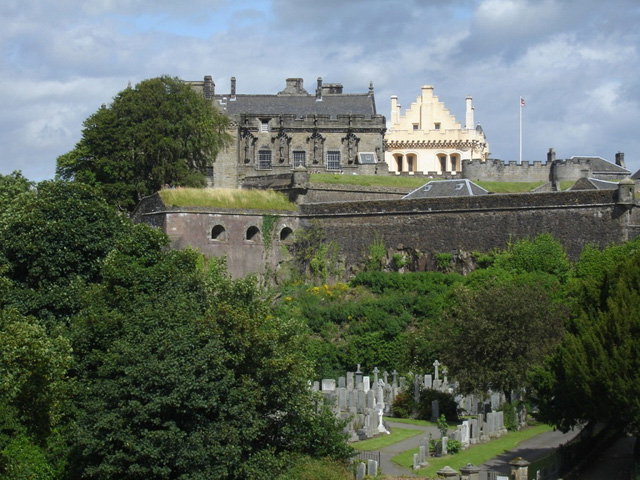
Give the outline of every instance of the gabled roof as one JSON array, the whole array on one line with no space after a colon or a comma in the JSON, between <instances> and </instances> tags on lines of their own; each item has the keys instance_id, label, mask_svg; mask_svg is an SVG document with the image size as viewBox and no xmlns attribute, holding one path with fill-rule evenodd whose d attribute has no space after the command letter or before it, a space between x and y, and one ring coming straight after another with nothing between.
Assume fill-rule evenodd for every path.
<instances>
[{"instance_id":1,"label":"gabled roof","mask_svg":"<svg viewBox=\"0 0 640 480\"><path fill-rule=\"evenodd\" d=\"M573 156L566 161L583 162L589 162L592 173L613 173L621 175L629 175L630 171L623 167L597 156Z\"/></svg>"},{"instance_id":2,"label":"gabled roof","mask_svg":"<svg viewBox=\"0 0 640 480\"><path fill-rule=\"evenodd\" d=\"M591 177L587 178L581 178L571 187L567 190L614 190L618 188L618 183L609 181L601 180L594 178Z\"/></svg>"},{"instance_id":3,"label":"gabled roof","mask_svg":"<svg viewBox=\"0 0 640 480\"><path fill-rule=\"evenodd\" d=\"M431 181L406 195L403 199L427 198L438 197L461 197L483 195L488 195L488 191L467 179L459 179L455 180L445 180Z\"/></svg>"},{"instance_id":4,"label":"gabled roof","mask_svg":"<svg viewBox=\"0 0 640 480\"><path fill-rule=\"evenodd\" d=\"M230 95L215 95L214 100L218 106L230 115L248 114L252 116L290 114L300 117L313 114L328 115L334 118L338 115L346 115L350 114L363 115L366 119L376 114L374 96L367 94L324 94L321 100L317 100L315 95L236 95L235 100L231 100Z\"/></svg>"}]
</instances>

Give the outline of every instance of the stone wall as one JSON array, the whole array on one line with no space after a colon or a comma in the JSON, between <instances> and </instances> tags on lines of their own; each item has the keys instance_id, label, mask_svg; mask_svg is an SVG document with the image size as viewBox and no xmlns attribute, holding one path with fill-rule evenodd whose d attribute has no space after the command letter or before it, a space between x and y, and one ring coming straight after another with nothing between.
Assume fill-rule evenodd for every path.
<instances>
[{"instance_id":1,"label":"stone wall","mask_svg":"<svg viewBox=\"0 0 640 480\"><path fill-rule=\"evenodd\" d=\"M517 238L532 238L541 233L552 233L565 247L571 257L576 258L587 243L602 246L622 242L638 234L637 227L628 227L640 223L636 209L617 204L617 191L575 191L532 194L489 195L476 197L351 202L345 203L308 204L301 206L301 226L310 226L312 219L317 220L327 237L339 245L348 266L362 261L363 251L376 239L382 240L386 246L401 252L416 250L423 252L486 252L496 248L503 248Z\"/></svg>"},{"instance_id":2,"label":"stone wall","mask_svg":"<svg viewBox=\"0 0 640 480\"><path fill-rule=\"evenodd\" d=\"M269 212L165 207L159 199L146 198L134 215L135 221L148 223L164 230L169 236L173 248L195 247L206 255L227 257L230 274L237 278L252 273L279 272L287 258L285 245L292 242L295 234L300 228L321 228L327 238L338 245L346 276L363 262L368 246L380 239L392 254L398 252L410 259L408 270L425 270L426 262L419 263L422 254L436 255L440 253L487 252L497 248L503 248L518 238L532 238L541 233L550 233L564 245L570 257L576 258L586 244L592 244L602 247L634 238L640 234L640 214L632 195L622 196L618 190L598 190L539 193L489 195L473 197L447 197L405 200L367 200L309 204L301 204L299 212ZM371 196L354 189L339 193L331 189L323 192L335 200L340 197Z\"/></svg>"}]
</instances>

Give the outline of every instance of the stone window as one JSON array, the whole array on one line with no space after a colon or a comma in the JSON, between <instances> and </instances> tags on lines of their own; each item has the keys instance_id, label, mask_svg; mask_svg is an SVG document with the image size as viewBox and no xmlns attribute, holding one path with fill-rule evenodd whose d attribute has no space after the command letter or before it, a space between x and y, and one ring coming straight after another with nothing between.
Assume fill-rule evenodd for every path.
<instances>
[{"instance_id":1,"label":"stone window","mask_svg":"<svg viewBox=\"0 0 640 480\"><path fill-rule=\"evenodd\" d=\"M327 154L327 169L330 170L339 170L340 168L340 164L341 156L339 151L328 151Z\"/></svg>"},{"instance_id":2,"label":"stone window","mask_svg":"<svg viewBox=\"0 0 640 480\"><path fill-rule=\"evenodd\" d=\"M269 124L269 120L267 119L261 119L260 122L261 122L260 129L261 132L268 132L270 131Z\"/></svg>"},{"instance_id":3,"label":"stone window","mask_svg":"<svg viewBox=\"0 0 640 480\"><path fill-rule=\"evenodd\" d=\"M434 129L436 130L440 130L441 124L439 123L435 123L434 125Z\"/></svg>"},{"instance_id":4,"label":"stone window","mask_svg":"<svg viewBox=\"0 0 640 480\"><path fill-rule=\"evenodd\" d=\"M271 150L261 149L258 153L258 169L271 170L272 166Z\"/></svg>"},{"instance_id":5,"label":"stone window","mask_svg":"<svg viewBox=\"0 0 640 480\"><path fill-rule=\"evenodd\" d=\"M211 239L213 240L222 241L226 241L227 239L227 235L226 230L223 225L216 225L212 228L211 233Z\"/></svg>"},{"instance_id":6,"label":"stone window","mask_svg":"<svg viewBox=\"0 0 640 480\"><path fill-rule=\"evenodd\" d=\"M413 130L415 131L419 130L419 124L415 123L417 124L413 124Z\"/></svg>"},{"instance_id":7,"label":"stone window","mask_svg":"<svg viewBox=\"0 0 640 480\"><path fill-rule=\"evenodd\" d=\"M293 233L292 229L288 227L285 227L281 230L280 235L280 240L281 242L285 242L290 241L293 237Z\"/></svg>"},{"instance_id":8,"label":"stone window","mask_svg":"<svg viewBox=\"0 0 640 480\"><path fill-rule=\"evenodd\" d=\"M212 166L206 166L206 176L210 178L213 178L214 174L214 167Z\"/></svg>"},{"instance_id":9,"label":"stone window","mask_svg":"<svg viewBox=\"0 0 640 480\"><path fill-rule=\"evenodd\" d=\"M246 234L246 240L249 241L257 241L259 238L260 231L257 226L252 226L247 229Z\"/></svg>"},{"instance_id":10,"label":"stone window","mask_svg":"<svg viewBox=\"0 0 640 480\"><path fill-rule=\"evenodd\" d=\"M293 154L293 166L294 168L300 166L306 166L306 152L304 151L294 151Z\"/></svg>"},{"instance_id":11,"label":"stone window","mask_svg":"<svg viewBox=\"0 0 640 480\"><path fill-rule=\"evenodd\" d=\"M447 170L447 156L445 155L441 155L439 156L438 156L440 164L440 168L441 172L446 172Z\"/></svg>"}]
</instances>

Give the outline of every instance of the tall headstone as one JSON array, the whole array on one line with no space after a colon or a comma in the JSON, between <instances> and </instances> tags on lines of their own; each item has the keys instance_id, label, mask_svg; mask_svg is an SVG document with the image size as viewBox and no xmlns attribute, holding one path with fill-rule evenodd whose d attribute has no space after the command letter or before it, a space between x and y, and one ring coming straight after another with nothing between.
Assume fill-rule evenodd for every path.
<instances>
[{"instance_id":1,"label":"tall headstone","mask_svg":"<svg viewBox=\"0 0 640 480\"><path fill-rule=\"evenodd\" d=\"M360 462L357 467L356 480L364 480L366 473L366 465L362 462Z\"/></svg>"},{"instance_id":2,"label":"tall headstone","mask_svg":"<svg viewBox=\"0 0 640 480\"><path fill-rule=\"evenodd\" d=\"M447 436L443 436L442 439L442 453L443 455L447 455L448 453L448 438Z\"/></svg>"},{"instance_id":3,"label":"tall headstone","mask_svg":"<svg viewBox=\"0 0 640 480\"><path fill-rule=\"evenodd\" d=\"M353 390L355 387L354 376L354 372L347 372L347 389L349 390Z\"/></svg>"},{"instance_id":4,"label":"tall headstone","mask_svg":"<svg viewBox=\"0 0 640 480\"><path fill-rule=\"evenodd\" d=\"M435 369L434 376L434 380L439 380L439 371L438 369L440 365L440 362L437 360L435 360L433 364L433 365Z\"/></svg>"},{"instance_id":5,"label":"tall headstone","mask_svg":"<svg viewBox=\"0 0 640 480\"><path fill-rule=\"evenodd\" d=\"M440 415L439 408L439 404L438 400L433 400L432 403L432 416L431 421L436 422L437 422L438 419Z\"/></svg>"},{"instance_id":6,"label":"tall headstone","mask_svg":"<svg viewBox=\"0 0 640 480\"><path fill-rule=\"evenodd\" d=\"M373 385L376 386L377 386L379 378L378 375L380 371L379 370L377 367L375 367L372 373L374 374L374 378Z\"/></svg>"},{"instance_id":7,"label":"tall headstone","mask_svg":"<svg viewBox=\"0 0 640 480\"><path fill-rule=\"evenodd\" d=\"M363 389L365 392L365 393L369 391L370 389L370 377L368 376L363 376Z\"/></svg>"}]
</instances>

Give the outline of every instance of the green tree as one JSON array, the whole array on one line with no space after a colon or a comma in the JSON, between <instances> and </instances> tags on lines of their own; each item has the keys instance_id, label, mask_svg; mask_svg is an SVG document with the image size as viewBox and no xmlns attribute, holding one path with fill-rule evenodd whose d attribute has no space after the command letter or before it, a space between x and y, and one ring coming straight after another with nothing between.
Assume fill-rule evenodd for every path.
<instances>
[{"instance_id":1,"label":"green tree","mask_svg":"<svg viewBox=\"0 0 640 480\"><path fill-rule=\"evenodd\" d=\"M129 87L119 93L109 106L104 106L85 120L81 139L73 150L59 157L57 161L57 175L62 179L82 182L97 186L108 200L122 209L132 210L141 198L158 190L165 184L188 186L205 186L206 167L211 165L220 149L228 142L227 126L229 120L208 101L179 79L165 76L142 81L134 87Z\"/></svg>"},{"instance_id":2,"label":"green tree","mask_svg":"<svg viewBox=\"0 0 640 480\"><path fill-rule=\"evenodd\" d=\"M68 340L60 336L50 337L36 319L22 316L11 310L0 311L0 418L0 473L3 478L35 478L39 479L52 478L57 468L55 464L64 463L64 459L52 454L60 437L54 432L63 425L70 385L67 372L71 365L71 349Z\"/></svg>"},{"instance_id":3,"label":"green tree","mask_svg":"<svg viewBox=\"0 0 640 480\"><path fill-rule=\"evenodd\" d=\"M565 312L543 285L549 281L548 275L542 274L513 275L503 272L491 277L483 274L482 282L469 286L460 286L454 289L450 306L446 313L447 322L444 334L443 359L464 392L483 391L502 391L508 396L511 391L527 386L527 372L533 366L542 362L547 354L551 352L562 336Z\"/></svg>"},{"instance_id":4,"label":"green tree","mask_svg":"<svg viewBox=\"0 0 640 480\"><path fill-rule=\"evenodd\" d=\"M505 251L497 254L493 266L502 269L521 273L530 272L541 272L550 274L565 282L571 269L571 264L562 245L554 239L551 234L546 233L537 235L533 240L525 239L521 239Z\"/></svg>"},{"instance_id":5,"label":"green tree","mask_svg":"<svg viewBox=\"0 0 640 480\"><path fill-rule=\"evenodd\" d=\"M0 262L5 276L12 284L3 300L25 314L33 314L41 320L49 322L73 312L77 306L77 296L85 283L99 281L102 260L112 248L117 237L123 235L130 222L109 205L104 200L93 188L82 184L57 181L46 181L38 184L36 188L21 194L18 201L12 202L0 215Z\"/></svg>"},{"instance_id":6,"label":"green tree","mask_svg":"<svg viewBox=\"0 0 640 480\"><path fill-rule=\"evenodd\" d=\"M104 281L87 294L86 307L70 324L78 374L78 434L71 476L94 478L203 478L273 478L286 465L285 456L291 453L343 457L349 453L334 416L327 411L317 414L307 382L311 374L311 365L304 355L306 338L300 321L275 319L252 278L235 281L228 279L224 266L215 259L203 269L201 257L193 251L168 251L163 248L167 239L148 227L139 224L106 258L103 271Z\"/></svg>"},{"instance_id":7,"label":"green tree","mask_svg":"<svg viewBox=\"0 0 640 480\"><path fill-rule=\"evenodd\" d=\"M548 361L544 368L538 368L533 376L540 403L540 418L566 430L579 423L600 421L636 433L640 431L640 251L636 249L626 258L619 258L620 247L611 247L613 251L600 252L601 261L595 260L598 255L594 250L589 252L588 259L589 265L605 265L607 259L618 258L617 267L602 268L596 288L591 279L585 278L588 291L599 291L600 295L585 295L580 298L577 314L569 325L569 332L557 351Z\"/></svg>"},{"instance_id":8,"label":"green tree","mask_svg":"<svg viewBox=\"0 0 640 480\"><path fill-rule=\"evenodd\" d=\"M3 209L20 194L30 190L33 186L33 183L24 177L20 171L15 171L8 175L0 175L0 208Z\"/></svg>"}]
</instances>

